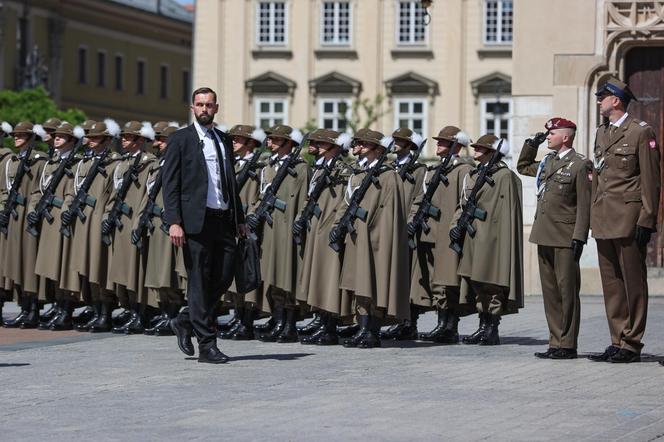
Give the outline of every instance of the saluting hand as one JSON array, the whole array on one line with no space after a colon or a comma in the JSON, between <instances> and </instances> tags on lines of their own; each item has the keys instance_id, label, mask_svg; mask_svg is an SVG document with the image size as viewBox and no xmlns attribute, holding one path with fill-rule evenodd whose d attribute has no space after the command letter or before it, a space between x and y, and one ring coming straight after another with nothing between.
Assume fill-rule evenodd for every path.
<instances>
[{"instance_id":1,"label":"saluting hand","mask_svg":"<svg viewBox=\"0 0 664 442\"><path fill-rule=\"evenodd\" d=\"M181 226L177 224L172 224L169 229L169 235L172 243L177 247L182 247L186 243L185 236L184 232Z\"/></svg>"}]
</instances>

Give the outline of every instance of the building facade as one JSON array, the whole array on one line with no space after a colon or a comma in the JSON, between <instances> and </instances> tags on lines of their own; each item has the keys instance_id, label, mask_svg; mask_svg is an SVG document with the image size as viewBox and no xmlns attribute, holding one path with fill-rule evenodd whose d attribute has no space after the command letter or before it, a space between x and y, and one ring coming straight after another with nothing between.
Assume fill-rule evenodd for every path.
<instances>
[{"instance_id":1,"label":"building facade","mask_svg":"<svg viewBox=\"0 0 664 442\"><path fill-rule=\"evenodd\" d=\"M44 84L60 108L76 107L83 110L93 120L110 116L121 121L134 120L187 120L189 97L191 89L191 58L193 15L173 0L40 0L4 1L0 2L0 58L3 62L0 71L0 89L18 89L35 80L28 78L40 71L36 82Z\"/></svg>"}]
</instances>

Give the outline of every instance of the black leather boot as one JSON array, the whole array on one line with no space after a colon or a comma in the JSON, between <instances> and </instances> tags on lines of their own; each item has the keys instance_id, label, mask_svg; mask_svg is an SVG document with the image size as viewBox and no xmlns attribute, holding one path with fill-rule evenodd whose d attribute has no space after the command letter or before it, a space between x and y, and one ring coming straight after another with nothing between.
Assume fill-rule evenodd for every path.
<instances>
[{"instance_id":1,"label":"black leather boot","mask_svg":"<svg viewBox=\"0 0 664 442\"><path fill-rule=\"evenodd\" d=\"M264 323L256 325L254 325L254 329L255 333L259 334L269 332L276 325L276 321L272 315L267 322Z\"/></svg>"},{"instance_id":2,"label":"black leather boot","mask_svg":"<svg viewBox=\"0 0 664 442\"><path fill-rule=\"evenodd\" d=\"M170 328L167 323L169 319L167 313L168 303L160 301L158 304L161 312L157 315L155 315L149 323L149 327L145 328L143 334L152 336L156 334L157 329L164 326L164 323L166 323L166 327Z\"/></svg>"},{"instance_id":3,"label":"black leather boot","mask_svg":"<svg viewBox=\"0 0 664 442\"><path fill-rule=\"evenodd\" d=\"M320 312L317 316L319 327L314 332L309 335L303 336L300 341L303 344L316 344L319 338L324 334L327 329L327 325L329 318L329 314L324 312ZM336 332L336 326L335 329Z\"/></svg>"},{"instance_id":4,"label":"black leather boot","mask_svg":"<svg viewBox=\"0 0 664 442\"><path fill-rule=\"evenodd\" d=\"M77 326L86 324L90 322L93 317L97 314L95 308L91 306L85 306L84 310L80 314L76 316L72 316L72 320L73 324Z\"/></svg>"},{"instance_id":5,"label":"black leather boot","mask_svg":"<svg viewBox=\"0 0 664 442\"><path fill-rule=\"evenodd\" d=\"M110 332L112 328L112 317L111 317L114 305L110 302L101 302L101 308L99 317L95 323L91 325L89 330L91 333L95 333Z\"/></svg>"},{"instance_id":6,"label":"black leather boot","mask_svg":"<svg viewBox=\"0 0 664 442\"><path fill-rule=\"evenodd\" d=\"M46 322L39 322L38 329L43 330L50 330L50 328L58 319L63 314L62 305L62 301L55 301L49 311L54 309L55 311ZM48 318L47 314L43 316Z\"/></svg>"},{"instance_id":7,"label":"black leather boot","mask_svg":"<svg viewBox=\"0 0 664 442\"><path fill-rule=\"evenodd\" d=\"M411 304L410 309L410 319L406 320L399 324L393 325L384 332L380 332L379 336L381 339L396 340L415 340L418 338L417 323L419 316L419 309L415 306Z\"/></svg>"},{"instance_id":8,"label":"black leather boot","mask_svg":"<svg viewBox=\"0 0 664 442\"><path fill-rule=\"evenodd\" d=\"M381 320L373 316L369 316L369 333L361 338L357 346L359 348L373 348L381 346L380 334Z\"/></svg>"},{"instance_id":9,"label":"black leather boot","mask_svg":"<svg viewBox=\"0 0 664 442\"><path fill-rule=\"evenodd\" d=\"M371 334L370 325L370 315L358 315L358 324L359 328L355 335L343 341L343 346L348 348L357 347L361 340L367 337Z\"/></svg>"},{"instance_id":10,"label":"black leather boot","mask_svg":"<svg viewBox=\"0 0 664 442\"><path fill-rule=\"evenodd\" d=\"M477 330L472 334L463 338L462 342L465 344L477 344L484 333L488 324L488 314L484 313L479 313L479 326Z\"/></svg>"},{"instance_id":11,"label":"black leather boot","mask_svg":"<svg viewBox=\"0 0 664 442\"><path fill-rule=\"evenodd\" d=\"M136 303L133 307L137 313L133 317L134 319L128 324L124 333L128 335L137 334L141 334L145 331L145 327L146 321L145 305Z\"/></svg>"},{"instance_id":12,"label":"black leather boot","mask_svg":"<svg viewBox=\"0 0 664 442\"><path fill-rule=\"evenodd\" d=\"M259 335L258 339L264 342L275 342L280 333L282 332L285 326L285 308L281 305L275 305L273 311L273 316L275 323L273 327L268 331Z\"/></svg>"},{"instance_id":13,"label":"black leather boot","mask_svg":"<svg viewBox=\"0 0 664 442\"><path fill-rule=\"evenodd\" d=\"M218 325L217 329L218 331L218 337L222 339L222 334L229 331L234 328L240 323L242 319L242 314L236 306L233 313L233 317L227 322L223 324Z\"/></svg>"},{"instance_id":14,"label":"black leather boot","mask_svg":"<svg viewBox=\"0 0 664 442\"><path fill-rule=\"evenodd\" d=\"M233 340L243 341L252 340L255 338L254 333L254 329L253 324L255 317L255 311L253 307L246 307L244 310L244 315L241 323L231 338Z\"/></svg>"},{"instance_id":15,"label":"black leather boot","mask_svg":"<svg viewBox=\"0 0 664 442\"><path fill-rule=\"evenodd\" d=\"M428 332L424 332L419 334L419 339L425 341L431 341L438 335L443 333L447 325L448 316L449 310L437 310L438 322L435 328Z\"/></svg>"},{"instance_id":16,"label":"black leather boot","mask_svg":"<svg viewBox=\"0 0 664 442\"><path fill-rule=\"evenodd\" d=\"M132 319L132 312L130 309L123 307L123 309L115 318L111 318L113 319L113 325L119 327L123 326Z\"/></svg>"},{"instance_id":17,"label":"black leather boot","mask_svg":"<svg viewBox=\"0 0 664 442\"><path fill-rule=\"evenodd\" d=\"M488 314L488 323L486 329L484 333L480 338L478 345L499 345L500 343L498 328L500 321L501 317L498 315L492 315Z\"/></svg>"},{"instance_id":18,"label":"black leather boot","mask_svg":"<svg viewBox=\"0 0 664 442\"><path fill-rule=\"evenodd\" d=\"M339 320L338 318L330 314L328 314L326 319L324 328L322 334L318 338L314 344L324 346L329 345L339 345L339 338L337 332L337 327Z\"/></svg>"},{"instance_id":19,"label":"black leather boot","mask_svg":"<svg viewBox=\"0 0 664 442\"><path fill-rule=\"evenodd\" d=\"M337 330L337 334L339 338L348 338L352 337L360 330L360 326L358 324L354 324Z\"/></svg>"},{"instance_id":20,"label":"black leather boot","mask_svg":"<svg viewBox=\"0 0 664 442\"><path fill-rule=\"evenodd\" d=\"M286 308L286 321L285 326L282 331L278 336L276 342L281 343L289 343L298 342L298 337L296 325L297 321L297 312L295 307Z\"/></svg>"},{"instance_id":21,"label":"black leather boot","mask_svg":"<svg viewBox=\"0 0 664 442\"><path fill-rule=\"evenodd\" d=\"M242 320L244 315L244 306L236 306L234 310L234 315L231 321L227 322L230 327L224 331L218 330L218 338L223 339L232 339L233 335L235 334L242 324Z\"/></svg>"},{"instance_id":22,"label":"black leather boot","mask_svg":"<svg viewBox=\"0 0 664 442\"><path fill-rule=\"evenodd\" d=\"M177 304L168 303L167 306L166 316L166 320L160 323L160 325L156 327L155 334L157 336L173 336L174 332L170 326L170 321L177 317L181 308L181 305Z\"/></svg>"},{"instance_id":23,"label":"black leather boot","mask_svg":"<svg viewBox=\"0 0 664 442\"><path fill-rule=\"evenodd\" d=\"M112 328L111 332L115 334L126 334L126 330L127 330L130 324L138 319L138 311L133 304L129 309L125 310L130 313L129 314L128 318L125 322L120 324L117 326ZM127 316L124 311L120 314L127 318Z\"/></svg>"},{"instance_id":24,"label":"black leather boot","mask_svg":"<svg viewBox=\"0 0 664 442\"><path fill-rule=\"evenodd\" d=\"M84 324L76 325L75 330L83 332L89 332L90 328L99 318L101 311L101 302L95 302L93 306L94 313L92 317Z\"/></svg>"},{"instance_id":25,"label":"black leather boot","mask_svg":"<svg viewBox=\"0 0 664 442\"><path fill-rule=\"evenodd\" d=\"M18 328L23 320L29 315L30 311L30 299L24 296L20 303L21 309L19 314L13 318L9 319L4 322L4 327L9 328Z\"/></svg>"},{"instance_id":26,"label":"black leather boot","mask_svg":"<svg viewBox=\"0 0 664 442\"><path fill-rule=\"evenodd\" d=\"M434 336L430 341L442 344L458 344L459 340L458 327L459 320L459 316L452 312L447 312L447 320L445 324L445 328L439 333Z\"/></svg>"},{"instance_id":27,"label":"black leather boot","mask_svg":"<svg viewBox=\"0 0 664 442\"><path fill-rule=\"evenodd\" d=\"M303 326L297 328L297 332L301 335L310 335L316 332L322 326L322 321L321 314L317 313L314 313L314 317L310 322Z\"/></svg>"},{"instance_id":28,"label":"black leather boot","mask_svg":"<svg viewBox=\"0 0 664 442\"><path fill-rule=\"evenodd\" d=\"M39 306L38 301L36 295L29 300L30 305L30 309L28 315L22 319L19 325L19 328L24 329L33 329L38 327L39 323Z\"/></svg>"},{"instance_id":29,"label":"black leather boot","mask_svg":"<svg viewBox=\"0 0 664 442\"><path fill-rule=\"evenodd\" d=\"M73 303L69 300L64 300L60 302L61 307L60 309L61 313L57 317L54 322L50 325L49 329L53 331L73 330L72 312L73 314Z\"/></svg>"},{"instance_id":30,"label":"black leather boot","mask_svg":"<svg viewBox=\"0 0 664 442\"><path fill-rule=\"evenodd\" d=\"M53 302L48 310L42 315L40 315L40 319L39 317L41 323L47 323L51 321L55 315L59 312L58 307L56 302Z\"/></svg>"}]
</instances>

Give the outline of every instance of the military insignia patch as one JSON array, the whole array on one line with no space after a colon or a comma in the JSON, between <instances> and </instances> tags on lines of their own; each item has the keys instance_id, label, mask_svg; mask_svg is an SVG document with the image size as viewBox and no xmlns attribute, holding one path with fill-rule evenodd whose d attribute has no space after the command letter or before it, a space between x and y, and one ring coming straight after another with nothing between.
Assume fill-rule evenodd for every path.
<instances>
[{"instance_id":1,"label":"military insignia patch","mask_svg":"<svg viewBox=\"0 0 664 442\"><path fill-rule=\"evenodd\" d=\"M643 127L647 126L648 123L644 121L642 121L638 124Z\"/></svg>"},{"instance_id":2,"label":"military insignia patch","mask_svg":"<svg viewBox=\"0 0 664 442\"><path fill-rule=\"evenodd\" d=\"M657 144L655 139L651 139L649 142L649 146L651 149L655 149L657 148Z\"/></svg>"}]
</instances>

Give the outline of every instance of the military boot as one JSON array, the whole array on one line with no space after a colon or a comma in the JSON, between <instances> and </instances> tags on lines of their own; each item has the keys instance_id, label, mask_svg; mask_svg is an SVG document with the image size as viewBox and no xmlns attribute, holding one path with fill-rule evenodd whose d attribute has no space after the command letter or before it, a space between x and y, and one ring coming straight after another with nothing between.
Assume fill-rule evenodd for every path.
<instances>
[{"instance_id":1,"label":"military boot","mask_svg":"<svg viewBox=\"0 0 664 442\"><path fill-rule=\"evenodd\" d=\"M394 340L415 340L418 338L417 323L419 316L419 309L415 306L411 304L410 309L410 319L406 320L401 323L390 326L385 332L380 332L379 336L381 339Z\"/></svg>"},{"instance_id":2,"label":"military boot","mask_svg":"<svg viewBox=\"0 0 664 442\"><path fill-rule=\"evenodd\" d=\"M323 332L318 338L314 344L324 346L329 345L339 345L339 338L337 332L337 327L339 320L337 317L330 314L326 316Z\"/></svg>"},{"instance_id":3,"label":"military boot","mask_svg":"<svg viewBox=\"0 0 664 442\"><path fill-rule=\"evenodd\" d=\"M370 315L358 315L358 326L359 328L355 335L343 341L343 346L348 348L357 347L361 340L367 337L371 334L370 325Z\"/></svg>"},{"instance_id":4,"label":"military boot","mask_svg":"<svg viewBox=\"0 0 664 442\"><path fill-rule=\"evenodd\" d=\"M277 336L276 342L281 343L292 343L298 341L298 337L296 325L297 321L297 312L295 307L286 308L286 320L285 325L281 333Z\"/></svg>"},{"instance_id":5,"label":"military boot","mask_svg":"<svg viewBox=\"0 0 664 442\"><path fill-rule=\"evenodd\" d=\"M85 306L84 310L80 314L76 316L72 316L72 320L73 324L77 326L86 324L90 322L93 317L97 314L95 308L91 306Z\"/></svg>"},{"instance_id":6,"label":"military boot","mask_svg":"<svg viewBox=\"0 0 664 442\"><path fill-rule=\"evenodd\" d=\"M462 342L465 344L477 344L484 333L487 327L490 314L484 313L479 313L479 326L477 330L472 334L463 338Z\"/></svg>"},{"instance_id":7,"label":"military boot","mask_svg":"<svg viewBox=\"0 0 664 442\"><path fill-rule=\"evenodd\" d=\"M218 337L223 339L222 334L229 331L233 328L237 326L241 321L242 317L240 313L236 307L233 313L233 317L227 322L223 324L219 324L217 328L218 332Z\"/></svg>"},{"instance_id":8,"label":"military boot","mask_svg":"<svg viewBox=\"0 0 664 442\"><path fill-rule=\"evenodd\" d=\"M90 320L84 324L76 325L75 329L78 331L85 332L89 331L91 326L98 320L101 313L101 302L95 302L93 306L94 314Z\"/></svg>"},{"instance_id":9,"label":"military boot","mask_svg":"<svg viewBox=\"0 0 664 442\"><path fill-rule=\"evenodd\" d=\"M91 333L95 333L110 332L112 328L112 317L111 317L114 305L110 302L102 302L101 307L100 314L98 320L93 324L91 326L89 330Z\"/></svg>"},{"instance_id":10,"label":"military boot","mask_svg":"<svg viewBox=\"0 0 664 442\"><path fill-rule=\"evenodd\" d=\"M157 326L155 332L155 336L173 336L174 332L170 326L170 321L177 317L182 305L170 303L167 304L166 320L160 323L161 325Z\"/></svg>"},{"instance_id":11,"label":"military boot","mask_svg":"<svg viewBox=\"0 0 664 442\"><path fill-rule=\"evenodd\" d=\"M254 330L255 334L259 334L269 332L276 325L276 321L273 316L270 316L269 320L262 324L254 325Z\"/></svg>"},{"instance_id":12,"label":"military boot","mask_svg":"<svg viewBox=\"0 0 664 442\"><path fill-rule=\"evenodd\" d=\"M374 316L369 316L369 333L362 337L359 341L357 347L360 348L373 348L381 346L380 332L381 324L381 320Z\"/></svg>"},{"instance_id":13,"label":"military boot","mask_svg":"<svg viewBox=\"0 0 664 442\"><path fill-rule=\"evenodd\" d=\"M73 330L73 320L72 316L73 310L73 303L69 300L62 300L60 303L61 307L60 309L61 313L57 317L54 322L50 325L49 329L53 331Z\"/></svg>"},{"instance_id":14,"label":"military boot","mask_svg":"<svg viewBox=\"0 0 664 442\"><path fill-rule=\"evenodd\" d=\"M142 334L145 330L146 318L145 305L143 304L136 303L132 308L136 310L136 314L133 320L128 324L124 333L128 335L137 334Z\"/></svg>"},{"instance_id":15,"label":"military boot","mask_svg":"<svg viewBox=\"0 0 664 442\"><path fill-rule=\"evenodd\" d=\"M254 328L253 324L255 317L255 311L253 307L246 307L244 310L244 315L241 323L234 333L231 338L233 340L245 341L254 339Z\"/></svg>"},{"instance_id":16,"label":"military boot","mask_svg":"<svg viewBox=\"0 0 664 442\"><path fill-rule=\"evenodd\" d=\"M139 313L137 308L137 304L132 304L128 310L129 314L129 319L122 324L112 328L112 333L117 334L125 334L129 327L129 325L138 320ZM120 313L124 315L124 312Z\"/></svg>"},{"instance_id":17,"label":"military boot","mask_svg":"<svg viewBox=\"0 0 664 442\"><path fill-rule=\"evenodd\" d=\"M324 334L327 329L327 323L330 315L324 312L320 312L317 316L319 327L312 334L303 336L300 342L303 344L316 344L319 338ZM336 324L335 326L335 332L336 330Z\"/></svg>"},{"instance_id":18,"label":"military boot","mask_svg":"<svg viewBox=\"0 0 664 442\"><path fill-rule=\"evenodd\" d=\"M273 327L268 331L264 333L259 334L258 339L264 342L275 342L280 333L282 332L285 326L285 308L281 305L275 305L273 311L273 318L275 319L275 323Z\"/></svg>"},{"instance_id":19,"label":"military boot","mask_svg":"<svg viewBox=\"0 0 664 442\"><path fill-rule=\"evenodd\" d=\"M360 330L360 326L358 324L354 324L337 330L337 333L338 337L343 338L348 338L352 337Z\"/></svg>"},{"instance_id":20,"label":"military boot","mask_svg":"<svg viewBox=\"0 0 664 442\"><path fill-rule=\"evenodd\" d=\"M163 327L163 324L168 322L169 318L167 313L168 303L160 301L158 303L160 310L160 314L154 316L152 320L149 323L149 327L145 328L143 334L148 335L155 335L156 331L159 327ZM165 325L170 329L168 324Z\"/></svg>"},{"instance_id":21,"label":"military boot","mask_svg":"<svg viewBox=\"0 0 664 442\"><path fill-rule=\"evenodd\" d=\"M499 345L500 343L498 328L500 321L501 317L498 315L492 315L488 314L488 324L486 329L484 333L480 338L478 345Z\"/></svg>"},{"instance_id":22,"label":"military boot","mask_svg":"<svg viewBox=\"0 0 664 442\"><path fill-rule=\"evenodd\" d=\"M112 318L114 326L121 327L128 323L128 322L132 320L132 312L130 309L123 307L123 310L114 318Z\"/></svg>"},{"instance_id":23,"label":"military boot","mask_svg":"<svg viewBox=\"0 0 664 442\"><path fill-rule=\"evenodd\" d=\"M39 306L38 301L36 295L30 299L30 309L28 315L22 319L19 325L19 328L24 329L33 329L38 327L39 323Z\"/></svg>"},{"instance_id":24,"label":"military boot","mask_svg":"<svg viewBox=\"0 0 664 442\"><path fill-rule=\"evenodd\" d=\"M30 299L27 297L23 297L20 304L21 310L19 314L13 318L9 319L4 322L4 327L9 328L18 328L23 320L29 315L30 311Z\"/></svg>"},{"instance_id":25,"label":"military boot","mask_svg":"<svg viewBox=\"0 0 664 442\"><path fill-rule=\"evenodd\" d=\"M221 339L231 339L236 332L242 325L242 320L245 311L244 306L240 307L236 306L234 310L234 315L233 320L228 322L232 324L228 330L224 332L219 331L217 336Z\"/></svg>"},{"instance_id":26,"label":"military boot","mask_svg":"<svg viewBox=\"0 0 664 442\"><path fill-rule=\"evenodd\" d=\"M458 344L459 340L458 327L459 320L459 316L452 312L448 312L445 327L442 331L434 336L430 341L442 344Z\"/></svg>"},{"instance_id":27,"label":"military boot","mask_svg":"<svg viewBox=\"0 0 664 442\"><path fill-rule=\"evenodd\" d=\"M314 317L310 322L303 326L297 328L298 334L303 335L310 335L316 332L321 327L322 321L321 314L317 313L314 313Z\"/></svg>"},{"instance_id":28,"label":"military boot","mask_svg":"<svg viewBox=\"0 0 664 442\"><path fill-rule=\"evenodd\" d=\"M437 336L443 333L447 325L449 311L447 309L443 310L438 310L437 313L438 321L436 326L432 330L428 332L424 332L419 334L419 339L425 341L431 341Z\"/></svg>"},{"instance_id":29,"label":"military boot","mask_svg":"<svg viewBox=\"0 0 664 442\"><path fill-rule=\"evenodd\" d=\"M48 310L42 315L40 315L40 322L43 323L47 323L51 321L55 315L59 313L58 307L56 302L53 302Z\"/></svg>"}]
</instances>

